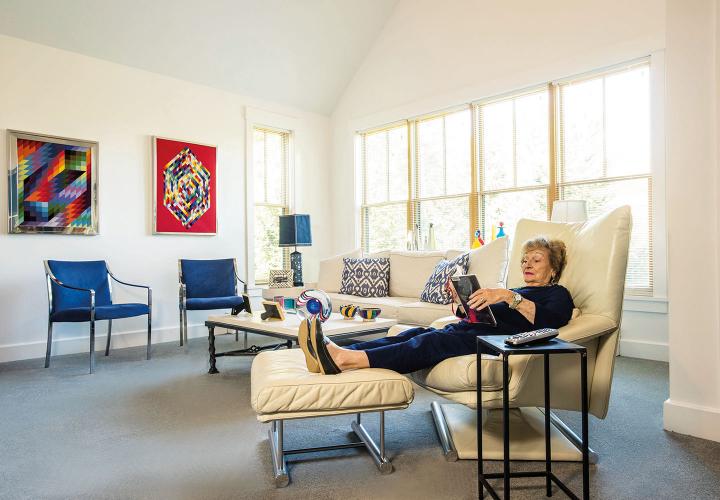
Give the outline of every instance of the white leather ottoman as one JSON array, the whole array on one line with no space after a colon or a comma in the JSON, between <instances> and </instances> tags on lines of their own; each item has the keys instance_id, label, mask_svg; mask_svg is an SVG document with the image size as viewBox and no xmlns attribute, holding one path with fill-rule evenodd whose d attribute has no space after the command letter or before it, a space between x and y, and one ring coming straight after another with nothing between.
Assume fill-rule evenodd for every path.
<instances>
[{"instance_id":1,"label":"white leather ottoman","mask_svg":"<svg viewBox=\"0 0 720 500\"><path fill-rule=\"evenodd\" d=\"M262 352L254 358L251 370L251 404L260 422L271 422L269 436L276 487L288 486L289 478L285 461L285 455L354 447L366 447L382 474L392 473L393 467L385 454L384 437L384 411L406 409L413 400L414 392L411 382L404 376L394 371L383 369L367 369L350 371L335 375L325 375L308 372L302 351L298 349ZM350 413L358 414L350 426L361 441L324 447L293 450L283 450L283 420L329 416ZM380 443L378 447L361 423L361 413L380 412Z\"/></svg>"}]
</instances>

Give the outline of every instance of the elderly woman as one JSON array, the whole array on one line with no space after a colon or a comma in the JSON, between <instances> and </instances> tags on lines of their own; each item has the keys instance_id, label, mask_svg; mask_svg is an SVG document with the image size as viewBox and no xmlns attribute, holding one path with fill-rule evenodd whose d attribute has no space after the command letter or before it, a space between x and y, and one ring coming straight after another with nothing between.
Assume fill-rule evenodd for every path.
<instances>
[{"instance_id":1,"label":"elderly woman","mask_svg":"<svg viewBox=\"0 0 720 500\"><path fill-rule=\"evenodd\" d=\"M310 341L300 342L305 354L309 369L327 374L334 374L346 370L372 367L390 369L403 373L407 373L431 367L448 358L475 353L477 335L509 335L544 328L560 328L569 322L574 307L572 298L567 289L557 283L566 264L566 248L562 241L538 237L523 243L521 266L525 286L513 289L495 288L485 288L478 290L471 295L467 305L478 310L490 307L497 321L497 327L470 322L466 319L448 325L441 329L427 328L413 328L397 335L352 345L346 348L341 348L323 336L319 322L315 321L301 329L301 337L305 336Z\"/></svg>"}]
</instances>

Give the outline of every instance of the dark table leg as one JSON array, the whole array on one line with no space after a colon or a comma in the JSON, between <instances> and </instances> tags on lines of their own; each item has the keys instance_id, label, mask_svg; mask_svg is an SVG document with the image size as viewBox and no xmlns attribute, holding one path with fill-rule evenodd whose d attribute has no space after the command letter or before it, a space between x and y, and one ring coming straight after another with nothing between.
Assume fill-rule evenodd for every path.
<instances>
[{"instance_id":1,"label":"dark table leg","mask_svg":"<svg viewBox=\"0 0 720 500\"><path fill-rule=\"evenodd\" d=\"M545 419L545 448L546 458L545 462L546 468L546 496L551 497L552 495L551 478L551 442L550 419L550 389L549 358L549 353L544 353L544 373Z\"/></svg>"},{"instance_id":2,"label":"dark table leg","mask_svg":"<svg viewBox=\"0 0 720 500\"><path fill-rule=\"evenodd\" d=\"M481 355L482 353L480 343L478 342L476 358L477 375L476 376L476 396L477 400L476 405L477 430L477 450L478 462L477 466L478 482L478 498L482 499L484 497L483 476L483 453L482 434L482 392L481 388L482 384Z\"/></svg>"},{"instance_id":3,"label":"dark table leg","mask_svg":"<svg viewBox=\"0 0 720 500\"><path fill-rule=\"evenodd\" d=\"M581 387L582 409L582 444L583 466L583 500L589 499L589 454L588 450L589 446L588 423L588 409L587 386L587 356L586 352L581 352Z\"/></svg>"},{"instance_id":4,"label":"dark table leg","mask_svg":"<svg viewBox=\"0 0 720 500\"><path fill-rule=\"evenodd\" d=\"M503 446L504 452L503 469L504 499L509 500L510 496L510 461L509 438L509 378L508 355L504 353L503 358ZM476 370L480 371L481 367L479 365Z\"/></svg>"},{"instance_id":5,"label":"dark table leg","mask_svg":"<svg viewBox=\"0 0 720 500\"><path fill-rule=\"evenodd\" d=\"M209 335L208 340L209 338L209 354L210 368L208 372L210 374L214 374L219 373L216 367L215 344L214 326L209 326L208 329Z\"/></svg>"}]
</instances>

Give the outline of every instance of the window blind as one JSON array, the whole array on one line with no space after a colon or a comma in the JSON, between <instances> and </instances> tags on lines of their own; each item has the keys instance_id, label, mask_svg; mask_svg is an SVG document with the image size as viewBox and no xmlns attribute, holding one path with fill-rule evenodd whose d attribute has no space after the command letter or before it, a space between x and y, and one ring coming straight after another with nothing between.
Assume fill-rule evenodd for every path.
<instances>
[{"instance_id":1,"label":"window blind","mask_svg":"<svg viewBox=\"0 0 720 500\"><path fill-rule=\"evenodd\" d=\"M639 295L653 295L652 180L650 150L650 103L649 62L646 61L573 80L557 83L558 99L558 196L562 199L583 199L587 201L588 216L593 217L624 204L631 206L633 221L626 284L629 293Z\"/></svg>"},{"instance_id":2,"label":"window blind","mask_svg":"<svg viewBox=\"0 0 720 500\"><path fill-rule=\"evenodd\" d=\"M289 259L288 249L279 247L279 216L289 213L289 154L290 132L267 128L255 127L253 131L253 175L254 197L254 245L255 281L258 285L267 283L270 269L283 269L288 267Z\"/></svg>"},{"instance_id":3,"label":"window blind","mask_svg":"<svg viewBox=\"0 0 720 500\"><path fill-rule=\"evenodd\" d=\"M479 174L479 186L477 203L479 227L485 240L492 239L492 227L498 228L502 221L506 234L512 235L517 221L521 218L547 219L549 215L550 170L551 160L550 154L549 111L550 98L548 88L546 86L511 95L478 102L473 105L476 123L475 136Z\"/></svg>"},{"instance_id":4,"label":"window blind","mask_svg":"<svg viewBox=\"0 0 720 500\"><path fill-rule=\"evenodd\" d=\"M382 250L405 248L408 228L409 198L409 162L408 125L404 122L389 127L360 134L360 163L362 188L361 193L362 247L367 252L374 252Z\"/></svg>"}]
</instances>

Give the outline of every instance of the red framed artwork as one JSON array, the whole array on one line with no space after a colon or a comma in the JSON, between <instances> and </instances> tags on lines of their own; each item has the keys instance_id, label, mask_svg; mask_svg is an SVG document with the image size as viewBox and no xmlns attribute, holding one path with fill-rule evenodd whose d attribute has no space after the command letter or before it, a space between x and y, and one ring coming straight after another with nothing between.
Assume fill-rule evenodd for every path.
<instances>
[{"instance_id":1,"label":"red framed artwork","mask_svg":"<svg viewBox=\"0 0 720 500\"><path fill-rule=\"evenodd\" d=\"M162 234L213 235L217 233L216 162L216 146L188 142L158 137L153 137L153 209L154 215L153 234Z\"/></svg>"}]
</instances>

